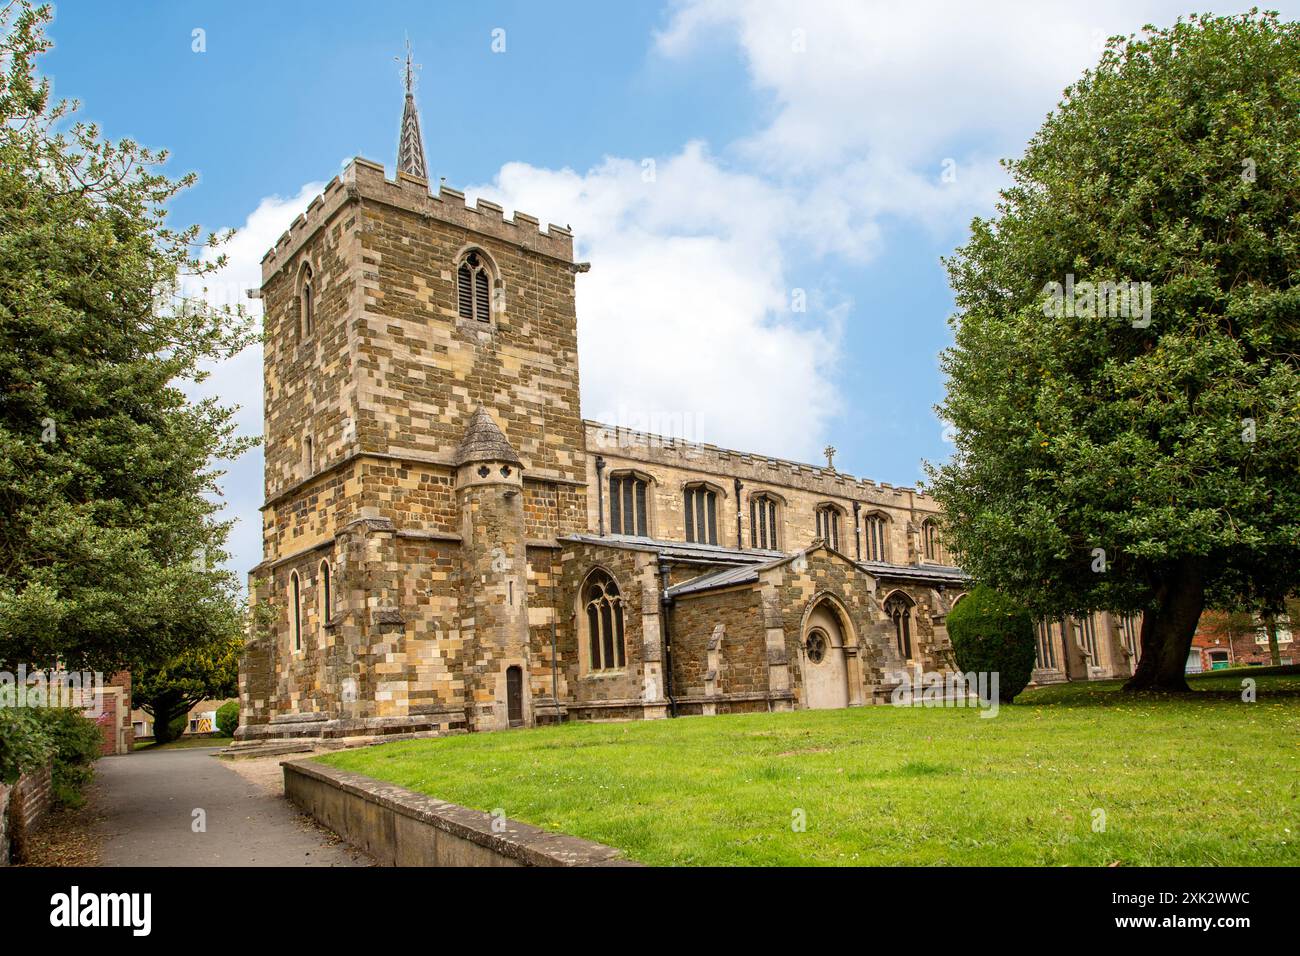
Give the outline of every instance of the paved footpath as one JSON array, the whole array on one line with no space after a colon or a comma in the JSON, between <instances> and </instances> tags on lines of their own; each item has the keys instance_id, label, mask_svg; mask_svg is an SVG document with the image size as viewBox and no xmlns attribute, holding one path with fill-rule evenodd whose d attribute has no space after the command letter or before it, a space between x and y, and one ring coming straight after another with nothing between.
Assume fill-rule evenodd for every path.
<instances>
[{"instance_id":1,"label":"paved footpath","mask_svg":"<svg viewBox=\"0 0 1300 956\"><path fill-rule=\"evenodd\" d=\"M281 796L255 784L212 755L216 748L191 748L138 753L101 759L96 765L98 805L104 813L102 852L103 866L368 866L371 860L313 825ZM206 832L194 832L195 809L204 810Z\"/></svg>"}]
</instances>

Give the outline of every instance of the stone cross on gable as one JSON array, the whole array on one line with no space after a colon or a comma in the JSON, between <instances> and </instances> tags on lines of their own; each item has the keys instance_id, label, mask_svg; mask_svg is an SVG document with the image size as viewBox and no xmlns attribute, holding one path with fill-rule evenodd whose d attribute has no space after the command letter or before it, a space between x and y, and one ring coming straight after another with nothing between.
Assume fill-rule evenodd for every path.
<instances>
[{"instance_id":1,"label":"stone cross on gable","mask_svg":"<svg viewBox=\"0 0 1300 956\"><path fill-rule=\"evenodd\" d=\"M827 466L828 470L834 471L833 459L838 450L833 446L828 444L824 449L824 453L827 459Z\"/></svg>"}]
</instances>

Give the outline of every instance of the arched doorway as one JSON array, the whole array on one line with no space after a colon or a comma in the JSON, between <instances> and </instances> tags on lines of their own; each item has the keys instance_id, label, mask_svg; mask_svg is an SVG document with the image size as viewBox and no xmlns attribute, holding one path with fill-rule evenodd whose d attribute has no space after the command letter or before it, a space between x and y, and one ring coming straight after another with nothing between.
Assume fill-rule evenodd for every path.
<instances>
[{"instance_id":1,"label":"arched doorway","mask_svg":"<svg viewBox=\"0 0 1300 956\"><path fill-rule=\"evenodd\" d=\"M506 673L508 722L510 727L520 727L524 724L523 705L522 668L517 665L513 665L508 668Z\"/></svg>"},{"instance_id":2,"label":"arched doorway","mask_svg":"<svg viewBox=\"0 0 1300 956\"><path fill-rule=\"evenodd\" d=\"M800 657L804 702L809 709L830 709L847 707L849 703L847 667L845 655L845 633L838 610L829 600L822 600L809 613L804 624Z\"/></svg>"}]
</instances>

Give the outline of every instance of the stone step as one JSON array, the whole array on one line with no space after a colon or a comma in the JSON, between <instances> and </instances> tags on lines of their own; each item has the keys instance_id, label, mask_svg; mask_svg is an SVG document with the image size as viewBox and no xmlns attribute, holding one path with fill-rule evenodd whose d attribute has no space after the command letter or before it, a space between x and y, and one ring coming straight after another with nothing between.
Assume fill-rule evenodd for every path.
<instances>
[{"instance_id":1,"label":"stone step","mask_svg":"<svg viewBox=\"0 0 1300 956\"><path fill-rule=\"evenodd\" d=\"M218 751L216 756L228 759L240 759L275 756L298 753L311 753L314 749L314 743L310 741L278 740L270 742L246 744L235 744Z\"/></svg>"}]
</instances>

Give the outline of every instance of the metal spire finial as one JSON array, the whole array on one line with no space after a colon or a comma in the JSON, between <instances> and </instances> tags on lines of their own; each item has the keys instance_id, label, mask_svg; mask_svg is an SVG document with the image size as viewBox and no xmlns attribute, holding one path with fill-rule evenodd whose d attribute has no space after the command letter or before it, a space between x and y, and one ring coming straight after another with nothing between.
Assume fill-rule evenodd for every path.
<instances>
[{"instance_id":1,"label":"metal spire finial","mask_svg":"<svg viewBox=\"0 0 1300 956\"><path fill-rule=\"evenodd\" d=\"M420 67L414 63L411 44L408 37L406 41L406 52L404 70L405 102L399 138L399 147L397 161L397 170L427 180L428 176L423 144L414 96L416 72ZM401 58L393 58L401 63Z\"/></svg>"}]
</instances>

